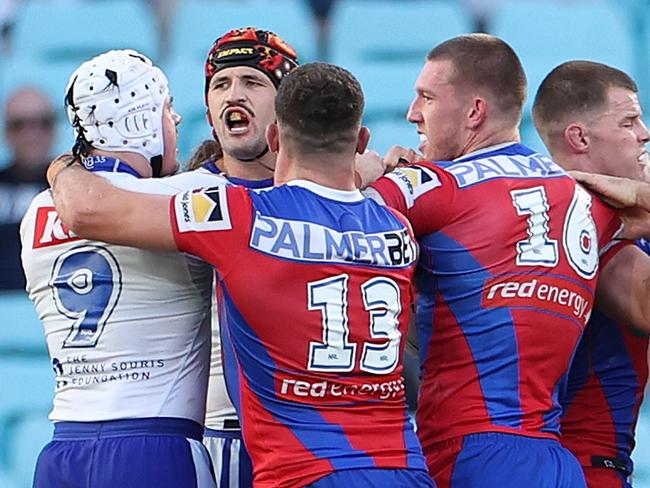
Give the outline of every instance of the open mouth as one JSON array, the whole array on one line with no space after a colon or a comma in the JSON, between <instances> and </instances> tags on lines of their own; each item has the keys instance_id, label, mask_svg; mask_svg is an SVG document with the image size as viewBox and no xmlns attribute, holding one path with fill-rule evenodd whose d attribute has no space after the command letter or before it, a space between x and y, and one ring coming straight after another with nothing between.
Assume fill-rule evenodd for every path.
<instances>
[{"instance_id":1,"label":"open mouth","mask_svg":"<svg viewBox=\"0 0 650 488\"><path fill-rule=\"evenodd\" d=\"M249 129L251 119L249 115L243 108L234 107L226 110L223 116L224 122L229 132L236 134L244 133Z\"/></svg>"}]
</instances>

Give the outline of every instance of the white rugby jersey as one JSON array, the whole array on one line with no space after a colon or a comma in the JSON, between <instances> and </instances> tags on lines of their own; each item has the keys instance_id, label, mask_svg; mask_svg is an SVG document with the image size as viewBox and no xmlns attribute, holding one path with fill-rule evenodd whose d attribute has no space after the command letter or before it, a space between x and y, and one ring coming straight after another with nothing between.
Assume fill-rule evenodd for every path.
<instances>
[{"instance_id":1,"label":"white rugby jersey","mask_svg":"<svg viewBox=\"0 0 650 488\"><path fill-rule=\"evenodd\" d=\"M212 328L212 347L206 409L205 426L210 429L219 430L228 429L238 418L226 387L222 361L220 329L217 302L213 299ZM272 188L272 179L262 180L247 180L227 176L211 161L192 173L218 175L227 179L230 183L261 190ZM215 292L212 297L217 297Z\"/></svg>"},{"instance_id":2,"label":"white rugby jersey","mask_svg":"<svg viewBox=\"0 0 650 488\"><path fill-rule=\"evenodd\" d=\"M202 424L204 420L210 349L210 313L212 268L197 259L177 253L147 251L80 239L63 226L55 210L50 194L47 190L35 197L21 224L22 259L27 279L27 290L43 323L48 348L56 378L55 394L50 419L54 421L98 421L128 418L155 417L174 417L187 418ZM163 179L139 179L128 165L118 162L109 167L98 163L94 169L114 171L100 173L116 186L133 191L170 195L184 189L221 184L225 181L216 175L186 173Z\"/></svg>"}]
</instances>

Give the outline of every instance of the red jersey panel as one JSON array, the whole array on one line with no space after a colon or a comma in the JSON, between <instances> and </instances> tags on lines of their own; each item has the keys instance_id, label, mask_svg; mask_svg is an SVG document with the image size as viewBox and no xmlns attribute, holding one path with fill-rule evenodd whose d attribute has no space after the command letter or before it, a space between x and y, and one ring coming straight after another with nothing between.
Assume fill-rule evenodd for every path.
<instances>
[{"instance_id":1,"label":"red jersey panel","mask_svg":"<svg viewBox=\"0 0 650 488\"><path fill-rule=\"evenodd\" d=\"M560 393L564 391L569 365L592 309L600 247L608 245L620 226L618 215L579 186L553 161L518 144L505 144L446 163L419 163L380 180L372 187L387 203L408 215L422 250L416 280L418 288L418 323L422 381L417 412L418 434L428 455L436 442L476 432L502 432L555 439L559 433Z\"/></svg>"},{"instance_id":2,"label":"red jersey panel","mask_svg":"<svg viewBox=\"0 0 650 488\"><path fill-rule=\"evenodd\" d=\"M596 309L590 319L571 367L566 395L561 400L565 410L561 420L562 444L574 453L584 467L601 466L606 458L629 476L633 470L631 454L635 444L634 435L639 412L648 378L648 336L631 330L628 325L615 322ZM649 253L648 243L642 239L638 244L645 252ZM594 486L610 486L603 484Z\"/></svg>"},{"instance_id":3,"label":"red jersey panel","mask_svg":"<svg viewBox=\"0 0 650 488\"><path fill-rule=\"evenodd\" d=\"M417 257L417 247L405 218L354 192L341 192L306 182L297 182L261 193L232 186L185 193L176 197L171 205L178 248L213 263L219 275L218 297L226 380L241 421L245 444L252 458L256 487L304 486L336 470L354 468L427 469L415 434L406 414L401 359L404 349L411 297L411 282Z\"/></svg>"}]
</instances>

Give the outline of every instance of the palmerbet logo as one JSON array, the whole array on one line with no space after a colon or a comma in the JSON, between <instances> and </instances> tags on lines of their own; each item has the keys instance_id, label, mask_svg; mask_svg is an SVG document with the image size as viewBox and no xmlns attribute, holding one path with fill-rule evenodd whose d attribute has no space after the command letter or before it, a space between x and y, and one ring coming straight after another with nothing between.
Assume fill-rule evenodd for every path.
<instances>
[{"instance_id":1,"label":"palmerbet logo","mask_svg":"<svg viewBox=\"0 0 650 488\"><path fill-rule=\"evenodd\" d=\"M504 178L556 177L565 175L564 171L555 163L547 157L539 154L535 154L527 156L517 155L508 156L502 155L471 161L455 163L445 169L452 174L461 188L470 186L476 183L496 178Z\"/></svg>"},{"instance_id":2,"label":"palmerbet logo","mask_svg":"<svg viewBox=\"0 0 650 488\"><path fill-rule=\"evenodd\" d=\"M287 259L305 261L352 262L386 267L411 265L417 259L417 247L405 228L375 233L366 233L359 231L351 231L341 232L315 223L281 219L262 215L257 212L251 235L250 246L262 252Z\"/></svg>"}]
</instances>

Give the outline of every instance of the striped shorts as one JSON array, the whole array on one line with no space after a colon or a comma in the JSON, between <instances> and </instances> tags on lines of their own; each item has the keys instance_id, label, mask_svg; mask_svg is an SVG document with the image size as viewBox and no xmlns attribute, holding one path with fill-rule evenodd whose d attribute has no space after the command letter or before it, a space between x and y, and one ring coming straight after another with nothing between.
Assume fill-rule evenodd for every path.
<instances>
[{"instance_id":1,"label":"striped shorts","mask_svg":"<svg viewBox=\"0 0 650 488\"><path fill-rule=\"evenodd\" d=\"M204 443L209 453L218 485L221 488L251 488L253 480L253 473L251 460L244 446L241 435L241 431L237 430L215 430L206 428L204 432Z\"/></svg>"}]
</instances>

